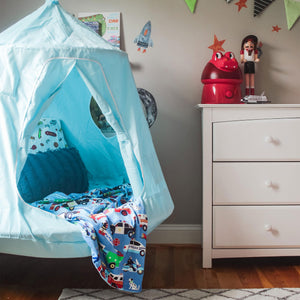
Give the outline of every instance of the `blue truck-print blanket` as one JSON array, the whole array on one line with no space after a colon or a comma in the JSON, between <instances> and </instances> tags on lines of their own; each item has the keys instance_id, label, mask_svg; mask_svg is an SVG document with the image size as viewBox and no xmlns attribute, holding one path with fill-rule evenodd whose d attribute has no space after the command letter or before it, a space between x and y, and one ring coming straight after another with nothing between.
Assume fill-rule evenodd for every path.
<instances>
[{"instance_id":1,"label":"blue truck-print blanket","mask_svg":"<svg viewBox=\"0 0 300 300\"><path fill-rule=\"evenodd\" d=\"M101 277L111 286L118 289L133 292L140 292L142 288L142 283L146 250L146 241L147 219L142 202L133 198L132 189L130 185L126 184L114 188L96 189L81 194L75 193L67 195L60 192L53 193L46 197L42 200L32 203L33 206L40 208L81 226L83 237L91 249L92 258L93 262Z\"/></svg>"}]
</instances>

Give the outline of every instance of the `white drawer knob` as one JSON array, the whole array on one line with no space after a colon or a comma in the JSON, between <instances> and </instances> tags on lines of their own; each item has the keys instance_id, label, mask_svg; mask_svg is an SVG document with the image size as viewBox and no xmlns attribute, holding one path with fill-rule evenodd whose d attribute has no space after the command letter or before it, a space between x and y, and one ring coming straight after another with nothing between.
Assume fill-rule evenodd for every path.
<instances>
[{"instance_id":1,"label":"white drawer knob","mask_svg":"<svg viewBox=\"0 0 300 300\"><path fill-rule=\"evenodd\" d=\"M272 187L272 181L270 180L266 180L265 183L266 186L268 187Z\"/></svg>"},{"instance_id":2,"label":"white drawer knob","mask_svg":"<svg viewBox=\"0 0 300 300\"><path fill-rule=\"evenodd\" d=\"M268 224L267 223L264 227L266 231L272 231L272 225Z\"/></svg>"},{"instance_id":3,"label":"white drawer knob","mask_svg":"<svg viewBox=\"0 0 300 300\"><path fill-rule=\"evenodd\" d=\"M265 138L265 142L268 143L272 143L273 142L273 138L270 136L266 136Z\"/></svg>"}]
</instances>

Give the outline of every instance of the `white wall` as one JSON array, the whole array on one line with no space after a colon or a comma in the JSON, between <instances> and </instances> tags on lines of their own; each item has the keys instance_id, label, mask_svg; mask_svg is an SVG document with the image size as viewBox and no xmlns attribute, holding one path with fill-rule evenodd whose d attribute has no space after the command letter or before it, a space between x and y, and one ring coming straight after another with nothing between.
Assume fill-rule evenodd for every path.
<instances>
[{"instance_id":1,"label":"white wall","mask_svg":"<svg viewBox=\"0 0 300 300\"><path fill-rule=\"evenodd\" d=\"M263 43L263 56L257 67L256 88L258 93L265 91L267 96L274 103L298 103L300 92L300 61L299 57L300 41L300 20L291 31L287 30L284 6L284 2L280 0L274 1L262 15L254 18L252 12L254 0L247 0L248 9L244 8L239 12L234 0L228 5L225 0L199 0L195 13L191 14L183 0L60 0L62 6L71 13L103 11L120 11L122 15L122 48L128 52L137 86L142 87L153 93L158 105L158 119L151 129L155 146L171 193L175 203L175 212L166 223L183 224L201 224L201 142L200 113L193 107L201 101L202 86L200 78L204 66L210 59L212 52L208 47L213 43L214 34L221 40L226 40L222 47L227 51L232 51L238 56L242 38L249 34L256 34ZM42 4L41 0L0 0L0 32ZM133 41L148 20L152 21L152 38L155 45L144 54L139 53ZM283 29L277 33L271 30L276 24Z\"/></svg>"}]
</instances>

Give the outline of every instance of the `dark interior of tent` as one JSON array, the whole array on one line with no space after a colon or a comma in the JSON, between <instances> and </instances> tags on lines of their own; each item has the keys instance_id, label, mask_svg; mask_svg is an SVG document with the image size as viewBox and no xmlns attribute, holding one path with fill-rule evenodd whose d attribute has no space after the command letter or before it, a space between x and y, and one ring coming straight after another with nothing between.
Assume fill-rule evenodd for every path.
<instances>
[{"instance_id":1,"label":"dark interior of tent","mask_svg":"<svg viewBox=\"0 0 300 300\"><path fill-rule=\"evenodd\" d=\"M129 182L114 129L110 125L96 101L74 67L65 79L56 90L50 101L43 105L43 111L37 113L37 117L32 123L36 124L32 132L25 136L25 146L28 153L27 161L22 169L18 183L19 191L23 199L30 203L43 198L52 192L59 191L68 194L74 192L80 193L86 191L88 186L97 187L115 186Z\"/></svg>"}]
</instances>

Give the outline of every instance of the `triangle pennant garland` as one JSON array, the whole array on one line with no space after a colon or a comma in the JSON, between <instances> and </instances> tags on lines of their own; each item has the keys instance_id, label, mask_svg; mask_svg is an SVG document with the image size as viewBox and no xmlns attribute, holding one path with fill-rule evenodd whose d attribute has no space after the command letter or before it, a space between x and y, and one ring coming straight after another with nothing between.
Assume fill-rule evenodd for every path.
<instances>
[{"instance_id":1,"label":"triangle pennant garland","mask_svg":"<svg viewBox=\"0 0 300 300\"><path fill-rule=\"evenodd\" d=\"M197 0L185 0L185 1L189 8L192 13L194 13L195 8Z\"/></svg>"},{"instance_id":2,"label":"triangle pennant garland","mask_svg":"<svg viewBox=\"0 0 300 300\"><path fill-rule=\"evenodd\" d=\"M286 15L288 28L290 30L294 24L300 16L300 3L299 1L291 0L284 0L285 4Z\"/></svg>"},{"instance_id":3,"label":"triangle pennant garland","mask_svg":"<svg viewBox=\"0 0 300 300\"><path fill-rule=\"evenodd\" d=\"M276 0L255 0L254 5L254 17L255 17L261 13L267 6L274 1Z\"/></svg>"},{"instance_id":4,"label":"triangle pennant garland","mask_svg":"<svg viewBox=\"0 0 300 300\"><path fill-rule=\"evenodd\" d=\"M293 26L300 16L300 0L284 0L288 29L290 30ZM253 13L254 17L255 17L261 14L271 3L275 1L276 0L254 0L254 9ZM197 1L198 0L185 0L186 3L192 13L194 13ZM241 0L238 2L234 4L239 5L239 12L242 6L247 7L244 3L248 0ZM228 5L230 3L234 0L225 0ZM281 28L278 29L279 31Z\"/></svg>"}]
</instances>

